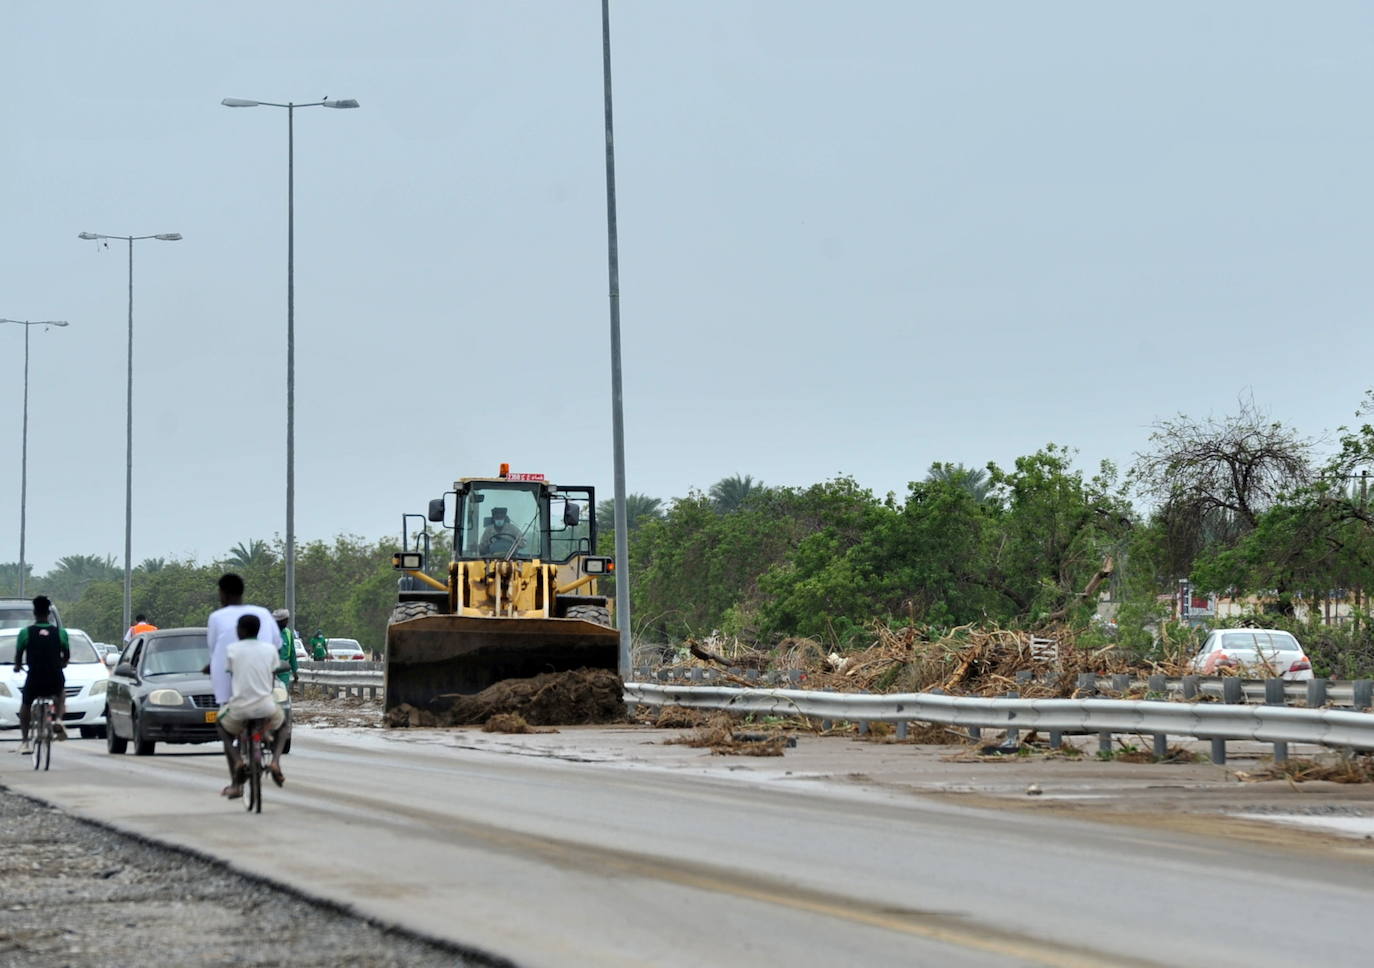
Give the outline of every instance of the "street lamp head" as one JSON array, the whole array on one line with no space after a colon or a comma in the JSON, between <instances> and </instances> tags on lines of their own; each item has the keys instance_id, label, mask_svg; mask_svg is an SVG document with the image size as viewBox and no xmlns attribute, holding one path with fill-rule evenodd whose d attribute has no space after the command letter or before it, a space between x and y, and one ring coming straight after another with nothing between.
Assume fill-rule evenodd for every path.
<instances>
[{"instance_id":1,"label":"street lamp head","mask_svg":"<svg viewBox=\"0 0 1374 968\"><path fill-rule=\"evenodd\" d=\"M78 238L84 240L97 240L101 237L95 233L83 232L79 234Z\"/></svg>"},{"instance_id":2,"label":"street lamp head","mask_svg":"<svg viewBox=\"0 0 1374 968\"><path fill-rule=\"evenodd\" d=\"M221 102L222 106L235 107L251 107L260 106L261 102L253 100L234 98L224 98Z\"/></svg>"},{"instance_id":3,"label":"street lamp head","mask_svg":"<svg viewBox=\"0 0 1374 968\"><path fill-rule=\"evenodd\" d=\"M338 109L351 109L358 108L360 103L355 99L338 99L328 100L321 101L322 106Z\"/></svg>"},{"instance_id":4,"label":"street lamp head","mask_svg":"<svg viewBox=\"0 0 1374 968\"><path fill-rule=\"evenodd\" d=\"M164 241L178 241L182 239L181 233L163 233L154 235L153 238Z\"/></svg>"},{"instance_id":5,"label":"street lamp head","mask_svg":"<svg viewBox=\"0 0 1374 968\"><path fill-rule=\"evenodd\" d=\"M46 321L44 325L52 326L65 327L70 324L66 321Z\"/></svg>"}]
</instances>

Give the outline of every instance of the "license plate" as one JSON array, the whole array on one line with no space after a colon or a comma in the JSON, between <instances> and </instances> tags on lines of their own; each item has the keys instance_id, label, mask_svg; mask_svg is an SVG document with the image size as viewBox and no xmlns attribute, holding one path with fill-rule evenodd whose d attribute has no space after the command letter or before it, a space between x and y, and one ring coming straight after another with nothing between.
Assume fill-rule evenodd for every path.
<instances>
[{"instance_id":1,"label":"license plate","mask_svg":"<svg viewBox=\"0 0 1374 968\"><path fill-rule=\"evenodd\" d=\"M216 722L218 713L217 710L207 710L204 715L206 724L212 724Z\"/></svg>"}]
</instances>

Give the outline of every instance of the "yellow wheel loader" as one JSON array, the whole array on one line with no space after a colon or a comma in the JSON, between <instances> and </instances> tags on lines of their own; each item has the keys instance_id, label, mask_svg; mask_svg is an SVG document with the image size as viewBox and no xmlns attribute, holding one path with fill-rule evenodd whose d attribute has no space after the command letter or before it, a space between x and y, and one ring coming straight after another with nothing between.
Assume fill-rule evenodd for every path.
<instances>
[{"instance_id":1,"label":"yellow wheel loader","mask_svg":"<svg viewBox=\"0 0 1374 968\"><path fill-rule=\"evenodd\" d=\"M618 670L619 632L612 626L609 599L597 592L597 579L613 572L613 560L594 554L596 539L594 488L554 486L542 474L512 473L504 463L497 478L460 478L444 496L430 501L426 519L452 529L454 553L445 583L423 572L429 537L426 527L415 549L396 553L392 564L405 574L387 632L385 671L385 707L388 712L404 703L420 709L436 708L438 696L476 693L499 681L585 668ZM403 516L403 549L410 545L404 534L406 520L420 515Z\"/></svg>"}]
</instances>

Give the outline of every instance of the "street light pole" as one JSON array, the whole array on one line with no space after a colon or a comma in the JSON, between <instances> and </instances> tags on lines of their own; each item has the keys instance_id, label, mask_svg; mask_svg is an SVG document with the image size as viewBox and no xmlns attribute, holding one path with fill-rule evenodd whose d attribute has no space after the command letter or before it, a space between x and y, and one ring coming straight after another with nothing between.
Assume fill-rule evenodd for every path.
<instances>
[{"instance_id":1,"label":"street light pole","mask_svg":"<svg viewBox=\"0 0 1374 968\"><path fill-rule=\"evenodd\" d=\"M29 373L29 336L31 327L38 325L64 327L69 324L65 321L23 321L8 319L0 319L0 323L9 323L25 326L24 368L21 449L21 512L18 569L18 597L25 598L26 546L27 453L28 401Z\"/></svg>"},{"instance_id":2,"label":"street light pole","mask_svg":"<svg viewBox=\"0 0 1374 968\"><path fill-rule=\"evenodd\" d=\"M295 593L295 545L294 514L295 492L294 376L295 362L294 323L294 110L298 107L322 106L337 109L353 109L360 106L355 99L325 99L315 102L301 103L289 102L283 103L234 98L223 98L221 104L228 107L251 107L264 106L286 108L288 121L288 249L287 282L287 442L285 568L285 606L291 617L292 628L297 620Z\"/></svg>"},{"instance_id":3,"label":"street light pole","mask_svg":"<svg viewBox=\"0 0 1374 968\"><path fill-rule=\"evenodd\" d=\"M616 575L615 582L617 622L619 633L619 670L622 678L629 678L632 638L625 467L618 259L618 235L616 211L609 8L609 0L602 0L604 113L606 158L609 294L615 508L614 518Z\"/></svg>"},{"instance_id":4,"label":"street light pole","mask_svg":"<svg viewBox=\"0 0 1374 968\"><path fill-rule=\"evenodd\" d=\"M127 338L126 421L126 497L123 608L124 628L129 628L132 624L132 453L133 355L134 351L133 282L133 243L138 240L153 239L163 241L177 241L183 239L179 233L163 233L141 236L122 236L83 232L78 237L84 240L107 240L126 241L128 246L128 315Z\"/></svg>"}]
</instances>

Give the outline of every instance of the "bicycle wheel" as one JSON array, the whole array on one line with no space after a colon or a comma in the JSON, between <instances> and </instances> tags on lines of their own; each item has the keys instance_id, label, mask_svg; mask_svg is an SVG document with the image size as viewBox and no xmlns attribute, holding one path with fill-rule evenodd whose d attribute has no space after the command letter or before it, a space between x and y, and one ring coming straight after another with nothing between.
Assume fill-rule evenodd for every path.
<instances>
[{"instance_id":1,"label":"bicycle wheel","mask_svg":"<svg viewBox=\"0 0 1374 968\"><path fill-rule=\"evenodd\" d=\"M43 769L46 771L50 768L52 745L55 737L55 720L52 706L48 706L47 726L43 743L44 759Z\"/></svg>"},{"instance_id":2,"label":"bicycle wheel","mask_svg":"<svg viewBox=\"0 0 1374 968\"><path fill-rule=\"evenodd\" d=\"M30 705L30 713L31 734L33 742L33 770L38 770L43 764L49 726L49 706L45 701L37 700Z\"/></svg>"},{"instance_id":3,"label":"bicycle wheel","mask_svg":"<svg viewBox=\"0 0 1374 968\"><path fill-rule=\"evenodd\" d=\"M262 813L262 738L255 731L251 740L253 744L249 761L249 786L253 794L253 805L249 808L256 813Z\"/></svg>"}]
</instances>

